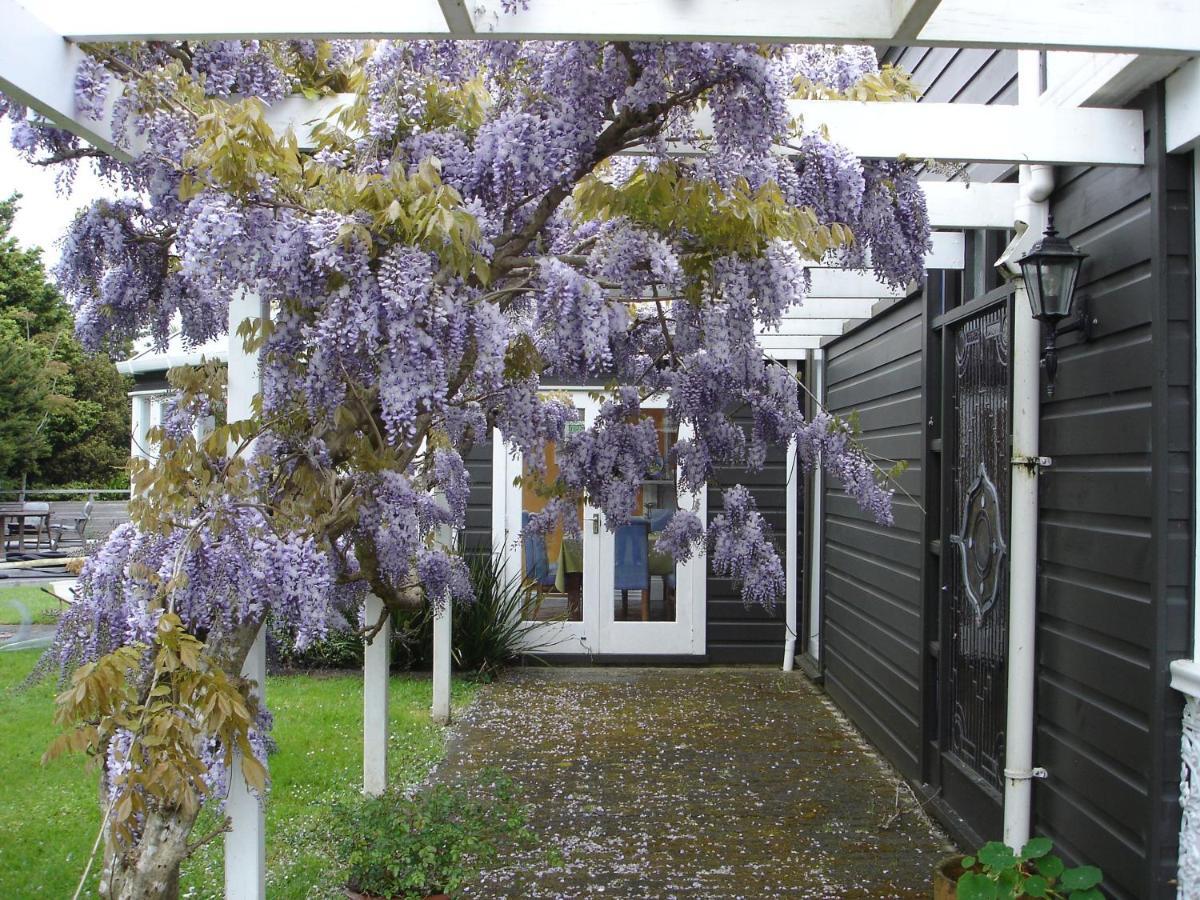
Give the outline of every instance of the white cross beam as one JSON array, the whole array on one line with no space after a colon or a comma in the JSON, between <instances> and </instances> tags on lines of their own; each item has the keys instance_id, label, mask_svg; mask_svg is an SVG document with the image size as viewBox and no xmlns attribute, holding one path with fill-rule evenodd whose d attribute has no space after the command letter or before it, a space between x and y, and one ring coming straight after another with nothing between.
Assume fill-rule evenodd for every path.
<instances>
[{"instance_id":1,"label":"white cross beam","mask_svg":"<svg viewBox=\"0 0 1200 900\"><path fill-rule=\"evenodd\" d=\"M525 11L504 12L501 0L365 0L339 5L286 2L282 0L211 0L202 4L133 0L105 6L86 0L58 0L38 8L59 34L78 40L107 41L231 38L301 38L324 37L387 38L431 37L533 39L727 40L780 43L849 43L1070 49L1127 52L1200 52L1200 26L1191 0L1009 0L1001 5L991 0L687 0L607 0L603 3L533 0Z\"/></svg>"}]
</instances>

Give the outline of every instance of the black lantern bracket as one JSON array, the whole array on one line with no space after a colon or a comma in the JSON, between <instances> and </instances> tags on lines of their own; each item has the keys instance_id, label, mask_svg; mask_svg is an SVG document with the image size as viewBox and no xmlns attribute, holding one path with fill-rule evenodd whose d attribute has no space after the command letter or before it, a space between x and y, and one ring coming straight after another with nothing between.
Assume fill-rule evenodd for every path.
<instances>
[{"instance_id":1,"label":"black lantern bracket","mask_svg":"<svg viewBox=\"0 0 1200 900\"><path fill-rule=\"evenodd\" d=\"M1041 356L1041 365L1046 374L1047 381L1046 394L1048 398L1053 397L1058 366L1057 342L1060 337L1075 332L1080 332L1082 342L1090 342L1093 336L1093 330L1100 325L1099 319L1092 315L1090 300L1086 295L1079 298L1079 313L1075 318L1066 324L1043 325L1045 339Z\"/></svg>"}]
</instances>

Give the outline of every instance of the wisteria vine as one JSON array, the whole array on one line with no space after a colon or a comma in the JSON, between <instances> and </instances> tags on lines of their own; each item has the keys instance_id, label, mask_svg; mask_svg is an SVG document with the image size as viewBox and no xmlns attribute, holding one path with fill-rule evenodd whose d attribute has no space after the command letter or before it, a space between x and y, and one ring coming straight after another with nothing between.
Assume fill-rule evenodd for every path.
<instances>
[{"instance_id":1,"label":"wisteria vine","mask_svg":"<svg viewBox=\"0 0 1200 900\"><path fill-rule=\"evenodd\" d=\"M109 121L133 161L96 160L101 172L125 190L124 200L98 202L80 214L65 237L56 277L75 307L79 337L90 348L112 347L147 331L162 345L175 328L194 346L227 331L230 297L250 291L271 304L272 318L247 332L262 352L262 415L197 438L190 425L220 402L203 384L180 375L180 397L163 428L161 462L140 474L144 503L84 566L80 603L60 626L57 653L70 666L153 634L157 615L170 608L194 634L213 635L270 620L303 643L322 637L335 610L352 607L369 589L395 609L426 596L435 603L471 598L465 568L434 539L440 530L464 526L470 485L464 453L497 429L510 448L536 460L545 441L559 441L559 475L548 512L560 515L585 495L615 528L633 513L637 488L647 473L678 464L681 491L697 491L728 466L760 468L770 445L795 440L805 465L821 465L882 523L891 520L891 489L848 430L825 414L806 418L794 377L764 356L756 336L805 301L810 266L831 261L872 270L886 284L921 278L930 229L913 165L864 161L788 117L787 99L815 84L843 93L880 73L867 48L762 47L719 43L215 41L94 47L75 78L78 112ZM657 546L682 560L707 546L714 570L739 580L745 602L771 606L782 591L783 570L771 535L748 490L732 485L722 515L707 523L685 508L667 522ZM14 144L32 162L72 168L97 153L7 99L0 112L14 121ZM304 150L266 125L262 109L287 95L346 97ZM544 386L584 379L608 383L605 405L592 427L567 434L575 410ZM665 396L669 414L691 432L663 461L643 401ZM696 133L694 114L711 111L712 135ZM707 148L700 156L673 157L680 142Z\"/></svg>"}]
</instances>

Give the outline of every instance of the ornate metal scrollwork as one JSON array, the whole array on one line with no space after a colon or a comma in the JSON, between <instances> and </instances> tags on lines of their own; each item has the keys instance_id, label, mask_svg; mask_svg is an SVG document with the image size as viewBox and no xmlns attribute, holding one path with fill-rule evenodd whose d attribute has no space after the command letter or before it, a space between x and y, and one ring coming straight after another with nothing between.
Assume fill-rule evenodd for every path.
<instances>
[{"instance_id":1,"label":"ornate metal scrollwork","mask_svg":"<svg viewBox=\"0 0 1200 900\"><path fill-rule=\"evenodd\" d=\"M950 540L957 548L962 574L964 592L974 611L976 627L980 625L1001 594L1007 549L1003 534L1003 520L998 492L987 471L985 464L981 462L976 477L964 495L961 522L958 534L951 535Z\"/></svg>"}]
</instances>

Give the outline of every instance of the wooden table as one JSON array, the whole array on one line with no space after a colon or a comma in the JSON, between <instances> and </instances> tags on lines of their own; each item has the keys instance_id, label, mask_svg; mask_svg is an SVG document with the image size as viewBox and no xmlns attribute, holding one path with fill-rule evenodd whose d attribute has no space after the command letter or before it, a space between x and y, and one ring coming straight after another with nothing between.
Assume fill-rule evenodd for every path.
<instances>
[{"instance_id":1,"label":"wooden table","mask_svg":"<svg viewBox=\"0 0 1200 900\"><path fill-rule=\"evenodd\" d=\"M17 534L18 540L18 550L24 551L25 530L24 525L25 520L43 518L49 520L49 512L32 512L24 510L20 505L10 504L0 504L0 563L7 560L8 525L9 521L16 521L19 526Z\"/></svg>"}]
</instances>

